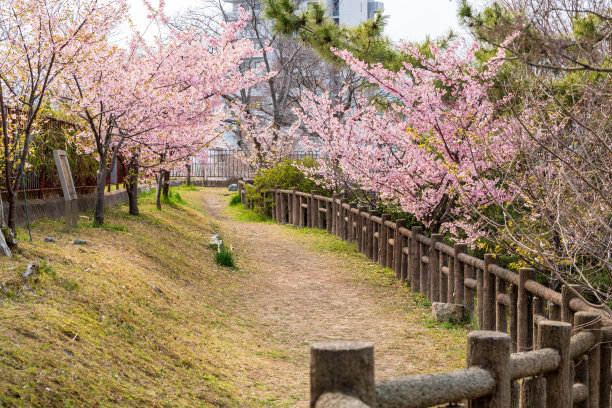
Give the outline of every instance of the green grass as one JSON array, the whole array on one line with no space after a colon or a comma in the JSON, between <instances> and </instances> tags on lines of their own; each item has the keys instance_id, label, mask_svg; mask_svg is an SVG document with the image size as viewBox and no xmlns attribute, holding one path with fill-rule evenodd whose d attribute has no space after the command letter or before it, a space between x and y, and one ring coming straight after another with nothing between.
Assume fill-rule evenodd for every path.
<instances>
[{"instance_id":1,"label":"green grass","mask_svg":"<svg viewBox=\"0 0 612 408\"><path fill-rule=\"evenodd\" d=\"M237 206L242 204L240 195L237 193L231 197L229 204L229 206Z\"/></svg>"},{"instance_id":2,"label":"green grass","mask_svg":"<svg viewBox=\"0 0 612 408\"><path fill-rule=\"evenodd\" d=\"M114 225L110 223L106 222L102 224L100 224L95 221L91 223L91 227L94 228L99 228L104 229L108 231L112 231L129 232L128 228L122 225Z\"/></svg>"},{"instance_id":3,"label":"green grass","mask_svg":"<svg viewBox=\"0 0 612 408\"><path fill-rule=\"evenodd\" d=\"M223 245L215 254L215 260L217 264L222 266L231 268L235 268L235 262L234 255L230 249Z\"/></svg>"},{"instance_id":4,"label":"green grass","mask_svg":"<svg viewBox=\"0 0 612 408\"><path fill-rule=\"evenodd\" d=\"M267 216L263 215L257 213L252 210L247 210L242 204L238 204L233 206L229 206L228 211L230 215L234 218L239 221L246 222L253 222L270 223L272 224L276 222L271 218Z\"/></svg>"},{"instance_id":5,"label":"green grass","mask_svg":"<svg viewBox=\"0 0 612 408\"><path fill-rule=\"evenodd\" d=\"M182 197L179 192L175 191L172 191L175 189L171 189L168 194L168 197L162 196L161 200L162 204L172 205L176 206L178 204L184 205L186 202Z\"/></svg>"}]
</instances>

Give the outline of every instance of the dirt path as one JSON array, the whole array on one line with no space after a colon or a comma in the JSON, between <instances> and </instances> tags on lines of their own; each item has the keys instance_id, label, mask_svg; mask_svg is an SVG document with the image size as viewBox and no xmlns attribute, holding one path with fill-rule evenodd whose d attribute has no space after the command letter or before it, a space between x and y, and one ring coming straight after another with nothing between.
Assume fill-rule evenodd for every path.
<instances>
[{"instance_id":1,"label":"dirt path","mask_svg":"<svg viewBox=\"0 0 612 408\"><path fill-rule=\"evenodd\" d=\"M415 299L408 290L395 283L376 281L367 271L380 268L361 256L321 251L321 242L337 242L336 238L318 234L303 234L290 227L267 223L241 222L227 212L228 195L225 189L204 189L204 209L213 218L224 238L234 246L238 256L240 269L249 274L248 284L239 288L244 306L266 330L270 342L278 344L288 354L283 363L273 368L266 381L284 382L299 406L305 406L308 392L308 344L315 341L344 340L357 340L370 341L375 344L376 374L378 378L455 369L464 366L465 331L445 329L437 326L427 328L428 308L417 305Z\"/></svg>"}]
</instances>

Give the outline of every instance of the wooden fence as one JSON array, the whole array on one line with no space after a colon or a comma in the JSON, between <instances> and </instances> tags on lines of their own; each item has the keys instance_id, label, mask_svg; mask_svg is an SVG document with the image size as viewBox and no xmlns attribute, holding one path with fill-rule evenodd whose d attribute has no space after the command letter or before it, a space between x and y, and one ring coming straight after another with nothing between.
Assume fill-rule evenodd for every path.
<instances>
[{"instance_id":1,"label":"wooden fence","mask_svg":"<svg viewBox=\"0 0 612 408\"><path fill-rule=\"evenodd\" d=\"M525 268L516 273L496 265L494 255L488 254L481 259L468 255L466 244L445 245L440 234L425 235L420 227L405 228L405 220L390 221L388 213L379 217L365 207L357 207L336 195L332 197L277 188L262 193L264 201L256 204L270 206L272 216L277 222L322 229L350 243L355 243L359 252L395 272L396 278L409 285L416 291L425 294L430 301L461 304L466 315L475 317L483 331L470 333L468 340L468 369L450 373L400 378L374 383L372 345L347 343L314 345L311 351L311 407L426 407L469 400L471 407L519 407L533 407L562 408L572 407L609 408L612 320L574 296L567 287L559 293L535 281L535 270ZM242 203L249 209L255 204L247 200L244 180L238 186Z\"/></svg>"}]
</instances>

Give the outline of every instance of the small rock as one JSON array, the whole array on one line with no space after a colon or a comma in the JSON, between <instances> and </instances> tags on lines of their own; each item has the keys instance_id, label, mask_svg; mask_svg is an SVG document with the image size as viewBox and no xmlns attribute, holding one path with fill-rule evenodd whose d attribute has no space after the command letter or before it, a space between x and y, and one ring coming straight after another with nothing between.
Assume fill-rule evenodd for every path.
<instances>
[{"instance_id":1,"label":"small rock","mask_svg":"<svg viewBox=\"0 0 612 408\"><path fill-rule=\"evenodd\" d=\"M55 239L51 237L47 237L43 240L46 242L55 242Z\"/></svg>"},{"instance_id":2,"label":"small rock","mask_svg":"<svg viewBox=\"0 0 612 408\"><path fill-rule=\"evenodd\" d=\"M73 244L76 245L85 245L88 243L84 240L80 239L76 239Z\"/></svg>"},{"instance_id":3,"label":"small rock","mask_svg":"<svg viewBox=\"0 0 612 408\"><path fill-rule=\"evenodd\" d=\"M85 219L90 220L90 217L83 215L79 215L79 218L81 218Z\"/></svg>"},{"instance_id":4,"label":"small rock","mask_svg":"<svg viewBox=\"0 0 612 408\"><path fill-rule=\"evenodd\" d=\"M29 263L26 270L22 275L22 278L25 283L30 277L37 278L39 274L39 269L37 264L35 263Z\"/></svg>"},{"instance_id":5,"label":"small rock","mask_svg":"<svg viewBox=\"0 0 612 408\"><path fill-rule=\"evenodd\" d=\"M149 285L157 292L161 294L163 294L163 291L158 287L152 284Z\"/></svg>"},{"instance_id":6,"label":"small rock","mask_svg":"<svg viewBox=\"0 0 612 408\"><path fill-rule=\"evenodd\" d=\"M438 302L434 302L432 305L432 315L435 320L441 322L447 321L456 322L461 322L463 319L463 306L456 304L451 304Z\"/></svg>"},{"instance_id":7,"label":"small rock","mask_svg":"<svg viewBox=\"0 0 612 408\"><path fill-rule=\"evenodd\" d=\"M228 191L237 191L238 189L238 188L237 184L231 184L230 186L229 184Z\"/></svg>"}]
</instances>

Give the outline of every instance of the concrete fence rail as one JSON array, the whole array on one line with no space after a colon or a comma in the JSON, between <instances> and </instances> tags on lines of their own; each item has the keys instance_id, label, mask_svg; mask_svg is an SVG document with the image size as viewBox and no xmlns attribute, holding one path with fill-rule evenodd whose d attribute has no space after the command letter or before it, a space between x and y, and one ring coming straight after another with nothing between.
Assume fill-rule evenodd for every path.
<instances>
[{"instance_id":1,"label":"concrete fence rail","mask_svg":"<svg viewBox=\"0 0 612 408\"><path fill-rule=\"evenodd\" d=\"M311 396L311 406L332 407L356 406L354 398L369 406L392 407L427 407L438 404L469 400L471 407L519 407L543 407L558 408L573 407L610 408L610 375L612 331L612 320L578 298L567 288L557 292L537 282L535 269L523 268L517 273L498 266L494 254L487 254L481 259L468 255L466 244L445 245L440 234L425 235L421 227L406 228L405 220L390 221L388 213L378 217L365 207L357 207L336 195L331 198L318 195L316 191L307 193L279 188L260 192L263 198L257 204L247 199L246 182L241 180L238 184L240 198L247 209L259 205L271 209L269 215L278 222L305 227L323 229L347 242L356 244L358 250L370 259L394 271L396 278L426 296L430 301L460 305L467 316L476 318L483 331L470 333L468 341L468 370L425 377L418 376L385 381L376 385L376 402L362 398L352 390L345 390L330 386ZM472 367L482 368L492 373L495 384L493 392L483 385L489 383L484 373ZM310 381L316 381L318 371L313 369ZM317 403L319 397L326 393L325 402ZM479 386L468 386L475 377ZM489 350L482 344L490 344Z\"/></svg>"}]
</instances>

